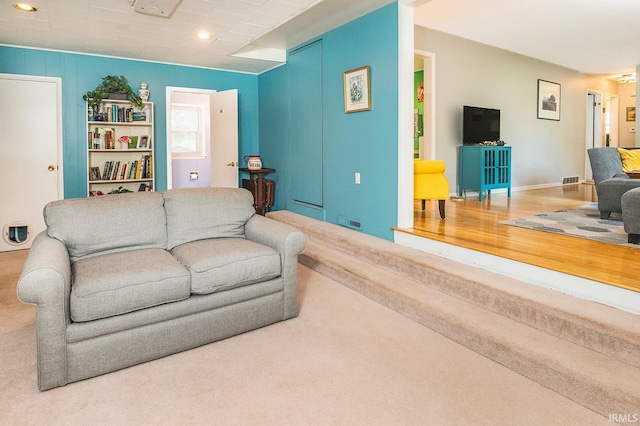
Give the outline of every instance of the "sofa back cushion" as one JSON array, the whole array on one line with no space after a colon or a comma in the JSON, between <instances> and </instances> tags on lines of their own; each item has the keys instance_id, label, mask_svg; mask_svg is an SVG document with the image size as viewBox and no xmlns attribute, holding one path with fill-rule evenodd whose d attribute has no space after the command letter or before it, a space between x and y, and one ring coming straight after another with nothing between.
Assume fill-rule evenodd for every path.
<instances>
[{"instance_id":1,"label":"sofa back cushion","mask_svg":"<svg viewBox=\"0 0 640 426\"><path fill-rule=\"evenodd\" d=\"M212 238L223 238L244 237L244 227L246 223L255 213L252 194L248 190L237 188L182 188L172 189L164 192L168 239L167 245L169 250L183 243Z\"/></svg>"},{"instance_id":2,"label":"sofa back cushion","mask_svg":"<svg viewBox=\"0 0 640 426\"><path fill-rule=\"evenodd\" d=\"M596 186L605 180L616 177L629 178L623 171L623 167L620 153L616 147L598 147L587 149L592 170L593 178Z\"/></svg>"},{"instance_id":3,"label":"sofa back cushion","mask_svg":"<svg viewBox=\"0 0 640 426\"><path fill-rule=\"evenodd\" d=\"M133 192L135 193L114 194L95 197L54 201L44 207L44 216L48 235L61 241L66 245L72 261L100 254L147 248L166 248L167 236L165 212L163 207L164 199L160 193L150 192Z\"/></svg>"}]
</instances>

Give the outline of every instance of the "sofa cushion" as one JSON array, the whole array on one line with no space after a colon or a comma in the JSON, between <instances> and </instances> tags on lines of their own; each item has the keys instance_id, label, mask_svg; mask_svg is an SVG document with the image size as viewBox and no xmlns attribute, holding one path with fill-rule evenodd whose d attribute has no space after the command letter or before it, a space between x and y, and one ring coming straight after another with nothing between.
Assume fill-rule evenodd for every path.
<instances>
[{"instance_id":1,"label":"sofa cushion","mask_svg":"<svg viewBox=\"0 0 640 426\"><path fill-rule=\"evenodd\" d=\"M244 237L244 225L255 212L253 205L253 197L248 190L237 188L182 188L169 190L164 193L168 235L168 246L169 250L181 244L192 241L213 238Z\"/></svg>"},{"instance_id":2,"label":"sofa cushion","mask_svg":"<svg viewBox=\"0 0 640 426\"><path fill-rule=\"evenodd\" d=\"M165 213L163 206L164 200L160 193L150 192L133 192L135 193L116 194L78 199L59 200L47 204L44 209L44 216L48 235L61 241L66 245L72 262L86 257L105 253L147 248L166 248L167 235Z\"/></svg>"},{"instance_id":3,"label":"sofa cushion","mask_svg":"<svg viewBox=\"0 0 640 426\"><path fill-rule=\"evenodd\" d=\"M640 170L640 150L635 149L631 150L626 149L622 148L617 148L620 155L624 172L629 172L636 171Z\"/></svg>"},{"instance_id":4,"label":"sofa cushion","mask_svg":"<svg viewBox=\"0 0 640 426\"><path fill-rule=\"evenodd\" d=\"M190 296L190 274L168 251L161 249L142 249L90 257L75 262L72 266L72 286L70 298L70 308L72 320L77 322L88 321L122 314L165 303L184 299Z\"/></svg>"},{"instance_id":5,"label":"sofa cushion","mask_svg":"<svg viewBox=\"0 0 640 426\"><path fill-rule=\"evenodd\" d=\"M263 281L278 277L281 273L281 261L278 253L272 248L242 238L218 238L187 243L174 248L171 252L191 273L191 292L197 294L206 294Z\"/></svg>"}]
</instances>

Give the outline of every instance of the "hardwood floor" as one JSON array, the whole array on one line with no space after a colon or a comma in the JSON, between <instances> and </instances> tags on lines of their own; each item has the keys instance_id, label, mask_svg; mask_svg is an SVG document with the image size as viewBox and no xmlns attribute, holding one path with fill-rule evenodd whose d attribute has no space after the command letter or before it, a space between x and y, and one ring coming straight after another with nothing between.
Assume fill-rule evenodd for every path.
<instances>
[{"instance_id":1,"label":"hardwood floor","mask_svg":"<svg viewBox=\"0 0 640 426\"><path fill-rule=\"evenodd\" d=\"M499 224L501 221L578 206L596 200L594 186L589 184L577 184L542 189L512 192L512 197L508 198L506 193L494 193L480 202L476 194L460 200L448 200L446 204L446 220L440 220L437 201L428 202L425 211L421 210L420 201L415 202L414 215L414 228L396 230L466 248L561 272L640 292L640 248L627 247Z\"/></svg>"}]
</instances>

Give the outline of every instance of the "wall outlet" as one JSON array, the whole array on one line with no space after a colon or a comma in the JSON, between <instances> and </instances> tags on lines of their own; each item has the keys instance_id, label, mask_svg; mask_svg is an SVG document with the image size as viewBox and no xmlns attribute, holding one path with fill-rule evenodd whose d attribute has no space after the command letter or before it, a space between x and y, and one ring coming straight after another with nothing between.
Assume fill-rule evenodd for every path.
<instances>
[{"instance_id":1,"label":"wall outlet","mask_svg":"<svg viewBox=\"0 0 640 426\"><path fill-rule=\"evenodd\" d=\"M357 172L355 174L355 184L360 184L360 174L361 173Z\"/></svg>"},{"instance_id":2,"label":"wall outlet","mask_svg":"<svg viewBox=\"0 0 640 426\"><path fill-rule=\"evenodd\" d=\"M192 180L198 180L199 176L199 175L198 171L191 171L189 175L189 179Z\"/></svg>"}]
</instances>

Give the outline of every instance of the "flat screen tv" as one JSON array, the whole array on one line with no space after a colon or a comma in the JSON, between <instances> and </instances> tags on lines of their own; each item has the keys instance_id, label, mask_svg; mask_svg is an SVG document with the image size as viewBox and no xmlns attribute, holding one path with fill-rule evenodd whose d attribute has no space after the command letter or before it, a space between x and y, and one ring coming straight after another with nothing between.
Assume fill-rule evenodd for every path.
<instances>
[{"instance_id":1,"label":"flat screen tv","mask_svg":"<svg viewBox=\"0 0 640 426\"><path fill-rule=\"evenodd\" d=\"M463 145L474 145L484 141L500 141L500 110L470 106L463 106Z\"/></svg>"}]
</instances>

